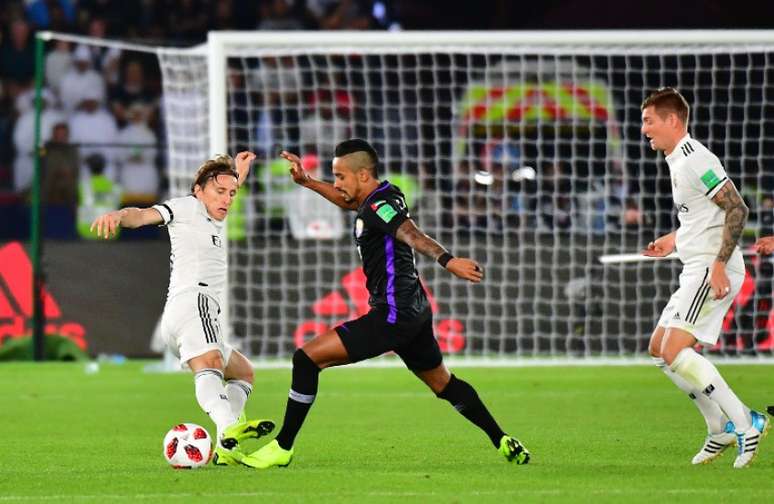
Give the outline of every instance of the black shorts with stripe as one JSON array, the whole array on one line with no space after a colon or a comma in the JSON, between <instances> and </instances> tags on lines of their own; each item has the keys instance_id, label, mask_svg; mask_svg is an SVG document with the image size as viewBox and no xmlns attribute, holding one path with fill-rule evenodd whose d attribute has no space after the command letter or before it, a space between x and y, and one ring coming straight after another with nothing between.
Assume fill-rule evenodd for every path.
<instances>
[{"instance_id":1,"label":"black shorts with stripe","mask_svg":"<svg viewBox=\"0 0 774 504\"><path fill-rule=\"evenodd\" d=\"M350 362L357 362L381 355L392 350L402 359L407 367L413 371L427 371L442 364L442 355L433 331L433 322L432 313L429 307L416 316L406 317L399 314L395 323L388 322L388 310L380 308L374 308L360 318L348 321L335 328L348 354Z\"/></svg>"}]
</instances>

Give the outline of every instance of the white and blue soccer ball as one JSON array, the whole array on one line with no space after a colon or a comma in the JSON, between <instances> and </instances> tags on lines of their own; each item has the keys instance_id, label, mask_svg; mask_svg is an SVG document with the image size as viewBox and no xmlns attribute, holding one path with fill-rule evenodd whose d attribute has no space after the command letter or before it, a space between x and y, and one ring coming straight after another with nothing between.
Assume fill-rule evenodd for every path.
<instances>
[{"instance_id":1,"label":"white and blue soccer ball","mask_svg":"<svg viewBox=\"0 0 774 504\"><path fill-rule=\"evenodd\" d=\"M204 466L209 463L212 456L212 440L207 430L197 424L189 423L181 423L169 430L164 439L163 446L163 453L166 460L173 468L182 469L192 469Z\"/></svg>"}]
</instances>

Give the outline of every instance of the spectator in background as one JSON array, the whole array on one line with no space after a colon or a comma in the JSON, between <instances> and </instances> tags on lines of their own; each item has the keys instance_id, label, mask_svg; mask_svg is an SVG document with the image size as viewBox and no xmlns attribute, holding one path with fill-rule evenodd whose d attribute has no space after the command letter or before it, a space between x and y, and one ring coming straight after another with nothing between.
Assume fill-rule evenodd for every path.
<instances>
[{"instance_id":1,"label":"spectator in background","mask_svg":"<svg viewBox=\"0 0 774 504\"><path fill-rule=\"evenodd\" d=\"M136 102L129 107L126 114L129 124L118 133L117 140L120 145L117 157L120 170L119 180L124 192L123 206L149 206L158 201L159 174L155 164L157 137L148 125L148 107L140 102Z\"/></svg>"},{"instance_id":2,"label":"spectator in background","mask_svg":"<svg viewBox=\"0 0 774 504\"><path fill-rule=\"evenodd\" d=\"M128 120L128 107L136 103L141 103L147 107L148 120L152 111L152 105L155 100L155 96L147 88L142 64L136 60L129 60L124 67L123 76L118 86L112 89L109 94L110 108L120 125L125 125Z\"/></svg>"},{"instance_id":3,"label":"spectator in background","mask_svg":"<svg viewBox=\"0 0 774 504\"><path fill-rule=\"evenodd\" d=\"M90 231L91 224L99 215L119 209L121 200L121 188L109 177L105 175L106 159L99 153L92 153L85 158L86 174L81 180L78 193L77 226L78 234L84 239L95 240L101 238ZM118 237L118 228L116 233L109 238L114 239Z\"/></svg>"},{"instance_id":4,"label":"spectator in background","mask_svg":"<svg viewBox=\"0 0 774 504\"><path fill-rule=\"evenodd\" d=\"M73 68L73 56L71 52L71 45L68 41L59 40L55 41L54 49L49 52L46 56L45 63L45 79L48 86L57 98L61 96L60 92L62 79Z\"/></svg>"},{"instance_id":5,"label":"spectator in background","mask_svg":"<svg viewBox=\"0 0 774 504\"><path fill-rule=\"evenodd\" d=\"M50 141L45 144L45 156L43 160L43 169L42 192L44 201L48 204L57 205L65 205L75 209L77 202L77 195L79 162L76 148L69 143L69 129L67 123L63 121L54 125Z\"/></svg>"},{"instance_id":6,"label":"spectator in background","mask_svg":"<svg viewBox=\"0 0 774 504\"><path fill-rule=\"evenodd\" d=\"M166 13L166 36L171 36L182 42L197 42L205 40L208 26L208 12L205 6L205 2L198 0L178 0L175 6Z\"/></svg>"},{"instance_id":7,"label":"spectator in background","mask_svg":"<svg viewBox=\"0 0 774 504\"><path fill-rule=\"evenodd\" d=\"M307 0L307 9L314 14L318 21L320 28L324 30L366 30L370 28L372 23L372 19L370 10L373 3L368 1L348 0Z\"/></svg>"},{"instance_id":8,"label":"spectator in background","mask_svg":"<svg viewBox=\"0 0 774 504\"><path fill-rule=\"evenodd\" d=\"M31 186L34 172L34 136L35 108L33 104L33 93L29 92L19 97L19 102L26 102L21 104L20 116L14 127L13 138L16 154L13 167L14 173L14 191L21 192L28 190ZM50 140L54 125L63 121L63 116L60 111L50 106L55 103L53 95L47 88L41 92L42 106L40 131L42 144Z\"/></svg>"},{"instance_id":9,"label":"spectator in background","mask_svg":"<svg viewBox=\"0 0 774 504\"><path fill-rule=\"evenodd\" d=\"M759 235L770 235L774 234L774 196L766 195L762 197L758 210Z\"/></svg>"},{"instance_id":10,"label":"spectator in background","mask_svg":"<svg viewBox=\"0 0 774 504\"><path fill-rule=\"evenodd\" d=\"M87 46L79 45L73 54L74 66L61 80L60 89L60 99L64 110L67 114L74 112L86 97L93 98L101 105L105 100L105 82L102 76L92 68L91 54Z\"/></svg>"},{"instance_id":11,"label":"spectator in background","mask_svg":"<svg viewBox=\"0 0 774 504\"><path fill-rule=\"evenodd\" d=\"M295 7L293 0L268 0L261 3L261 20L257 27L260 30L303 30L305 27L301 17Z\"/></svg>"},{"instance_id":12,"label":"spectator in background","mask_svg":"<svg viewBox=\"0 0 774 504\"><path fill-rule=\"evenodd\" d=\"M69 122L71 141L76 144L82 144L79 149L79 155L83 160L94 154L101 154L105 166L103 170L105 175L112 180L116 180L115 166L113 153L118 131L115 118L101 105L101 97L96 90L92 90L93 94L84 96L77 110L70 118ZM82 170L82 176L86 172Z\"/></svg>"},{"instance_id":13,"label":"spectator in background","mask_svg":"<svg viewBox=\"0 0 774 504\"><path fill-rule=\"evenodd\" d=\"M76 20L76 11L73 0L26 0L26 16L37 29L42 29L58 31L64 31L73 26Z\"/></svg>"},{"instance_id":14,"label":"spectator in background","mask_svg":"<svg viewBox=\"0 0 774 504\"><path fill-rule=\"evenodd\" d=\"M302 152L309 153L313 152L323 159L331 159L336 145L344 138L350 138L347 117L352 105L350 96L346 91L340 90L333 91L322 89L317 91L312 95L309 106L313 109L302 119L299 130L299 141Z\"/></svg>"},{"instance_id":15,"label":"spectator in background","mask_svg":"<svg viewBox=\"0 0 774 504\"><path fill-rule=\"evenodd\" d=\"M557 229L566 230L572 226L572 219L574 207L571 192L571 183L567 167L563 162L545 164L540 174L538 200L539 228L547 230Z\"/></svg>"},{"instance_id":16,"label":"spectator in background","mask_svg":"<svg viewBox=\"0 0 774 504\"><path fill-rule=\"evenodd\" d=\"M102 75L108 90L116 88L119 84L121 50L116 48L92 45L88 45L89 57L93 68ZM109 38L108 31L108 23L105 17L95 16L89 20L87 35L94 38L101 39Z\"/></svg>"},{"instance_id":17,"label":"spectator in background","mask_svg":"<svg viewBox=\"0 0 774 504\"><path fill-rule=\"evenodd\" d=\"M15 100L18 95L30 86L34 73L34 47L29 24L21 18L11 22L8 38L1 41L0 50L0 76L5 93L10 100Z\"/></svg>"},{"instance_id":18,"label":"spectator in background","mask_svg":"<svg viewBox=\"0 0 774 504\"><path fill-rule=\"evenodd\" d=\"M256 134L260 147L266 147L270 156L276 155L273 144L277 143L293 150L297 149L299 134L299 125L300 121L297 104L301 85L298 70L292 57L267 57L260 60L260 67L252 71L248 76L248 87L255 91L256 99L261 108L260 116L256 118Z\"/></svg>"}]
</instances>

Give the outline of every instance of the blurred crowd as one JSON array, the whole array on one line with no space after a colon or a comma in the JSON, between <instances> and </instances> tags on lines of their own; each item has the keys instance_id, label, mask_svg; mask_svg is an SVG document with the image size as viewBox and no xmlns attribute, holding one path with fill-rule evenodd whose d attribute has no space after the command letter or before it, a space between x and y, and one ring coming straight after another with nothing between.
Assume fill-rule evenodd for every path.
<instances>
[{"instance_id":1,"label":"blurred crowd","mask_svg":"<svg viewBox=\"0 0 774 504\"><path fill-rule=\"evenodd\" d=\"M387 8L381 2L354 0L170 0L156 1L134 0L13 0L3 2L0 8L0 201L23 201L27 199L33 178L35 30L49 30L104 39L119 39L134 43L190 46L205 41L207 31L216 29L249 30L355 29L388 28ZM145 204L156 200L164 190L163 149L164 136L161 113L161 77L155 55L53 40L46 45L41 125L43 199L49 204L69 206L74 210L84 198L84 186L97 177L113 201L117 192L121 204ZM301 126L303 135L309 136L309 128Z\"/></svg>"},{"instance_id":2,"label":"blurred crowd","mask_svg":"<svg viewBox=\"0 0 774 504\"><path fill-rule=\"evenodd\" d=\"M316 169L331 156L335 143L348 136L367 136L382 151L387 169L411 199L423 189L441 190L446 226L492 232L523 228L550 231L635 232L671 229L673 224L669 180L652 167L638 175L642 179L662 180L666 186L638 187L635 178L613 162L605 164L606 152L577 156L569 152L540 153L510 152L507 140L490 152L490 146L478 145L453 162L432 140L424 153L416 138L435 136L439 111L417 106L422 85L427 96L433 81L413 83L418 91L394 95L379 91L382 84L401 90L395 75L375 75L347 65L367 64L366 58L345 62L316 62L281 58L244 59L250 67L229 67L229 137L238 147L254 149L263 161L256 169L259 189L266 195L257 211L285 222L285 193L291 192L284 161L276 159L277 145L305 153L309 169ZM46 30L147 44L188 46L205 41L208 30L348 30L413 28L436 19L429 3L397 0L5 0L0 8L0 201L26 201L33 177L34 115L33 99L34 31ZM165 140L160 72L155 55L55 40L46 44L42 98L43 196L47 204L75 208L102 198L96 207L153 203L165 192L164 167ZM774 199L750 193L748 200L760 227L774 227ZM442 159L446 166L426 166L417 159ZM582 166L579 158L603 160L598 166ZM385 105L396 98L405 102L403 110ZM488 2L507 11L508 2ZM769 190L768 180L756 190ZM664 198L642 197L657 193Z\"/></svg>"}]
</instances>

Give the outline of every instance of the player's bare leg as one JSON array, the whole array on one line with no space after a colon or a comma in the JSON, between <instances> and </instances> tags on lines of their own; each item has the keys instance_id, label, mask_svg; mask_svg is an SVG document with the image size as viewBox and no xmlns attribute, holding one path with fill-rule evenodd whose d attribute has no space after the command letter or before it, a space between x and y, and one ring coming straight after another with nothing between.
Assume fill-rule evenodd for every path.
<instances>
[{"instance_id":1,"label":"player's bare leg","mask_svg":"<svg viewBox=\"0 0 774 504\"><path fill-rule=\"evenodd\" d=\"M692 400L704 418L707 427L708 433L700 450L692 459L692 464L705 464L714 461L729 447L736 443L736 437L734 433L734 425L715 402L711 400L700 390L677 374L669 367L661 356L661 350L666 330L664 326L657 326L650 339L649 352L654 362L671 381Z\"/></svg>"},{"instance_id":2,"label":"player's bare leg","mask_svg":"<svg viewBox=\"0 0 774 504\"><path fill-rule=\"evenodd\" d=\"M486 433L495 447L505 456L508 461L514 461L518 464L527 464L530 459L530 454L519 441L503 432L479 397L474 388L469 384L450 373L443 361L439 366L429 370L414 372L438 397L447 401L463 416Z\"/></svg>"},{"instance_id":3,"label":"player's bare leg","mask_svg":"<svg viewBox=\"0 0 774 504\"><path fill-rule=\"evenodd\" d=\"M734 424L737 438L738 452L734 465L735 469L748 466L757 454L759 443L769 426L769 421L764 414L752 411L743 404L731 389L711 362L693 350L696 340L691 333L677 328L669 328L664 335L661 348L661 356L674 372L701 391L706 396L717 404Z\"/></svg>"},{"instance_id":4,"label":"player's bare leg","mask_svg":"<svg viewBox=\"0 0 774 504\"><path fill-rule=\"evenodd\" d=\"M294 452L293 447L294 441L315 399L318 388L319 373L323 368L349 363L348 353L335 330L329 330L308 342L294 353L293 360L292 382L282 427L276 438L265 446L243 459L242 463L251 467L262 469L276 466L285 467L291 462Z\"/></svg>"}]
</instances>

